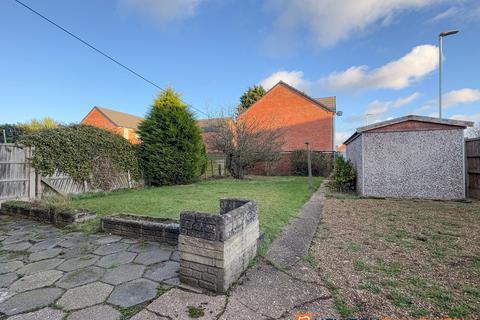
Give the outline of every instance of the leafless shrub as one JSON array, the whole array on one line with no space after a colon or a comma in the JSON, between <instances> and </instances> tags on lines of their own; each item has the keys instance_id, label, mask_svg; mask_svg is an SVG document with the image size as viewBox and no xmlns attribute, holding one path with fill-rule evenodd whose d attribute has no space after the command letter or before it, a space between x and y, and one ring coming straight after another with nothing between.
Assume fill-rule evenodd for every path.
<instances>
[{"instance_id":1,"label":"leafless shrub","mask_svg":"<svg viewBox=\"0 0 480 320\"><path fill-rule=\"evenodd\" d=\"M253 168L258 161L279 161L281 149L284 143L282 130L273 126L274 121L259 121L251 117L247 118L242 118L234 117L232 118L225 118L217 123L208 141L216 150L223 152L226 156L226 166L232 176L237 179L243 179L249 170Z\"/></svg>"}]
</instances>

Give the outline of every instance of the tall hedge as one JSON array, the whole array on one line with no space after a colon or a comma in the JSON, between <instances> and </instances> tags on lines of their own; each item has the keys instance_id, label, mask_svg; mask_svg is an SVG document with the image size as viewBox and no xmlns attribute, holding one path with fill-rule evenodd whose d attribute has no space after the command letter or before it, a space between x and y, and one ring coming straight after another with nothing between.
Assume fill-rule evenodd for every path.
<instances>
[{"instance_id":1,"label":"tall hedge","mask_svg":"<svg viewBox=\"0 0 480 320\"><path fill-rule=\"evenodd\" d=\"M185 184L195 181L205 171L207 160L205 148L200 130L192 114L181 100L180 95L169 88L166 92L160 94L154 103L146 119L140 124L138 132L142 142L140 146L140 156L145 182L150 185L162 185Z\"/></svg>"},{"instance_id":2,"label":"tall hedge","mask_svg":"<svg viewBox=\"0 0 480 320\"><path fill-rule=\"evenodd\" d=\"M110 189L113 178L117 175L129 171L132 179L138 179L140 174L136 147L121 136L109 131L91 126L81 125L72 125L51 129L44 129L26 134L20 138L18 142L25 145L35 147L32 162L33 167L44 175L51 175L57 170L69 175L77 182L87 181L97 188L106 190Z\"/></svg>"}]
</instances>

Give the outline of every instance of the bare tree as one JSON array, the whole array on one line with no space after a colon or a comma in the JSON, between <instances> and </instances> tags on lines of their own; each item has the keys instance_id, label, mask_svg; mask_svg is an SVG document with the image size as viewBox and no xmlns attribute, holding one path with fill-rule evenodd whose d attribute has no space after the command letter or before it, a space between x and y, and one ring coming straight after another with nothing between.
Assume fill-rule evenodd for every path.
<instances>
[{"instance_id":1,"label":"bare tree","mask_svg":"<svg viewBox=\"0 0 480 320\"><path fill-rule=\"evenodd\" d=\"M223 152L226 156L226 167L234 178L239 179L243 179L249 170L253 168L257 162L264 161L275 161L279 159L281 149L284 143L282 130L269 125L274 122L258 121L252 118L224 118L224 120L217 123L208 141L216 150Z\"/></svg>"}]
</instances>

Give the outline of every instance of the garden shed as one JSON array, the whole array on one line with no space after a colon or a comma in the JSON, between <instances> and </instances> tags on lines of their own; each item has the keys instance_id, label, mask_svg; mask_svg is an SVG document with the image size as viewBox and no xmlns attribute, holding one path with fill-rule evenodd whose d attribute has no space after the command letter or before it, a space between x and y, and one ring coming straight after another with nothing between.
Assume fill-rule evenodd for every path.
<instances>
[{"instance_id":1,"label":"garden shed","mask_svg":"<svg viewBox=\"0 0 480 320\"><path fill-rule=\"evenodd\" d=\"M363 196L405 198L450 199L464 199L466 194L465 171L465 152L464 129L468 126L472 126L473 122L410 115L361 127L345 142L347 146L346 153L347 159L351 161L357 172L357 178L356 185L358 194Z\"/></svg>"}]
</instances>

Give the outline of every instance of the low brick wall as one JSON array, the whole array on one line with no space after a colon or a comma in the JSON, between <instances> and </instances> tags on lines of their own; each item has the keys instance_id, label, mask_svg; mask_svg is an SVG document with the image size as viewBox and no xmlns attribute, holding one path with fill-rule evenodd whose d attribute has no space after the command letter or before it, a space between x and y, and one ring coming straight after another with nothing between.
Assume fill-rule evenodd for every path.
<instances>
[{"instance_id":1,"label":"low brick wall","mask_svg":"<svg viewBox=\"0 0 480 320\"><path fill-rule=\"evenodd\" d=\"M225 293L232 283L238 279L241 274L248 266L251 260L256 256L259 233L258 206L255 201L236 199L221 199L220 204L220 215L197 212L185 212L180 215L180 231L178 247L180 254L180 280L186 284L219 293Z\"/></svg>"},{"instance_id":2,"label":"low brick wall","mask_svg":"<svg viewBox=\"0 0 480 320\"><path fill-rule=\"evenodd\" d=\"M24 218L33 220L44 223L57 225L59 226L63 226L79 222L82 222L96 218L96 213L94 212L78 210L76 212L66 213L54 213L44 209L32 207L26 207L24 208L13 206L8 205L8 203L3 203L1 207L1 212L5 214Z\"/></svg>"},{"instance_id":3,"label":"low brick wall","mask_svg":"<svg viewBox=\"0 0 480 320\"><path fill-rule=\"evenodd\" d=\"M167 219L124 214L120 214L102 218L102 227L103 231L114 234L128 237L137 238L150 241L155 241L175 245L178 243L179 229L178 221Z\"/></svg>"}]
</instances>

